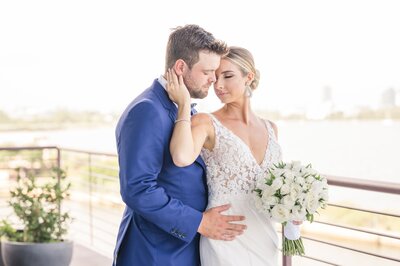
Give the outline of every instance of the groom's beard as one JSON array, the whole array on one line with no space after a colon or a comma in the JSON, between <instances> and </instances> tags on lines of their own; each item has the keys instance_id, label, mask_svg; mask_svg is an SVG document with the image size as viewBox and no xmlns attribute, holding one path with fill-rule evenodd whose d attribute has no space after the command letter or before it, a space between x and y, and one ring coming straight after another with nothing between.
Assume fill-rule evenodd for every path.
<instances>
[{"instance_id":1,"label":"groom's beard","mask_svg":"<svg viewBox=\"0 0 400 266\"><path fill-rule=\"evenodd\" d=\"M183 80L190 94L191 98L197 99L201 99L205 98L208 94L209 86L210 88L211 84L200 85L196 84L195 80L192 78L190 74L183 76Z\"/></svg>"},{"instance_id":2,"label":"groom's beard","mask_svg":"<svg viewBox=\"0 0 400 266\"><path fill-rule=\"evenodd\" d=\"M208 94L208 90L204 91L203 91L200 89L196 90L189 90L189 92L191 96L191 98L197 99L201 99L205 98Z\"/></svg>"}]
</instances>

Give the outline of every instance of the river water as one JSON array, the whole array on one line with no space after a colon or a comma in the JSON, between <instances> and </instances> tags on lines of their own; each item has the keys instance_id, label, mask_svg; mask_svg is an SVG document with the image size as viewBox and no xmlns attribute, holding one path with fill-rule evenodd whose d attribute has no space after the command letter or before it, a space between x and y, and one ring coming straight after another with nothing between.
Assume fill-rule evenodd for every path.
<instances>
[{"instance_id":1,"label":"river water","mask_svg":"<svg viewBox=\"0 0 400 266\"><path fill-rule=\"evenodd\" d=\"M313 167L321 172L332 175L395 182L400 182L400 121L389 122L377 121L277 121L279 132L279 141L283 149L284 160L299 160L304 164L312 163ZM64 147L111 153L116 153L114 130L114 125L105 127L83 128L76 128L61 130L37 131L12 131L0 132L0 145L6 143L20 146L33 144L44 145L58 145Z\"/></svg>"}]
</instances>

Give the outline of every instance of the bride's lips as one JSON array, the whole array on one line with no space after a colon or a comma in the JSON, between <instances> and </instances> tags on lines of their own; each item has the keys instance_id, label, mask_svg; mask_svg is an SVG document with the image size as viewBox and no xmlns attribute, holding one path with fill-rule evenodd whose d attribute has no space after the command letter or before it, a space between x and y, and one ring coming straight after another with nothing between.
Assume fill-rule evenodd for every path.
<instances>
[{"instance_id":1,"label":"bride's lips","mask_svg":"<svg viewBox=\"0 0 400 266\"><path fill-rule=\"evenodd\" d=\"M226 92L215 92L217 96L223 96L227 94Z\"/></svg>"}]
</instances>

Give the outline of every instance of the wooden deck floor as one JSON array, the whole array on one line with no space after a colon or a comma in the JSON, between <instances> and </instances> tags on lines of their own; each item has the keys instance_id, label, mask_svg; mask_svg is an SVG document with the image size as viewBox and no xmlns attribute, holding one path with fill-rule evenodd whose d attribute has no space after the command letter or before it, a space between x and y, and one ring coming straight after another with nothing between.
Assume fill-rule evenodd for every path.
<instances>
[{"instance_id":1,"label":"wooden deck floor","mask_svg":"<svg viewBox=\"0 0 400 266\"><path fill-rule=\"evenodd\" d=\"M70 266L111 266L113 260L100 254L95 251L92 250L79 244L75 243L73 257Z\"/></svg>"}]
</instances>

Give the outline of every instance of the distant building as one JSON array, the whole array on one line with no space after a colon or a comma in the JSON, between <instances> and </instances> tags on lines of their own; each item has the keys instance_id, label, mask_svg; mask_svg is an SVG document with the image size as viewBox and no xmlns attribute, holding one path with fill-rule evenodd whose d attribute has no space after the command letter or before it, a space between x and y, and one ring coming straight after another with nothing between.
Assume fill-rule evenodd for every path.
<instances>
[{"instance_id":1,"label":"distant building","mask_svg":"<svg viewBox=\"0 0 400 266\"><path fill-rule=\"evenodd\" d=\"M396 106L400 106L400 90L399 88L396 92L395 99L396 97L395 104Z\"/></svg>"},{"instance_id":2,"label":"distant building","mask_svg":"<svg viewBox=\"0 0 400 266\"><path fill-rule=\"evenodd\" d=\"M393 88L389 88L389 89L384 90L381 95L381 107L385 108L392 107L396 106L396 92Z\"/></svg>"},{"instance_id":3,"label":"distant building","mask_svg":"<svg viewBox=\"0 0 400 266\"><path fill-rule=\"evenodd\" d=\"M320 101L307 108L306 116L308 119L317 120L321 120L326 118L333 112L334 108L334 104L332 96L332 91L331 87L327 86L325 86L322 90Z\"/></svg>"},{"instance_id":4,"label":"distant building","mask_svg":"<svg viewBox=\"0 0 400 266\"><path fill-rule=\"evenodd\" d=\"M322 93L322 102L325 103L333 103L332 95L332 91L331 87L327 86L323 88Z\"/></svg>"}]
</instances>

